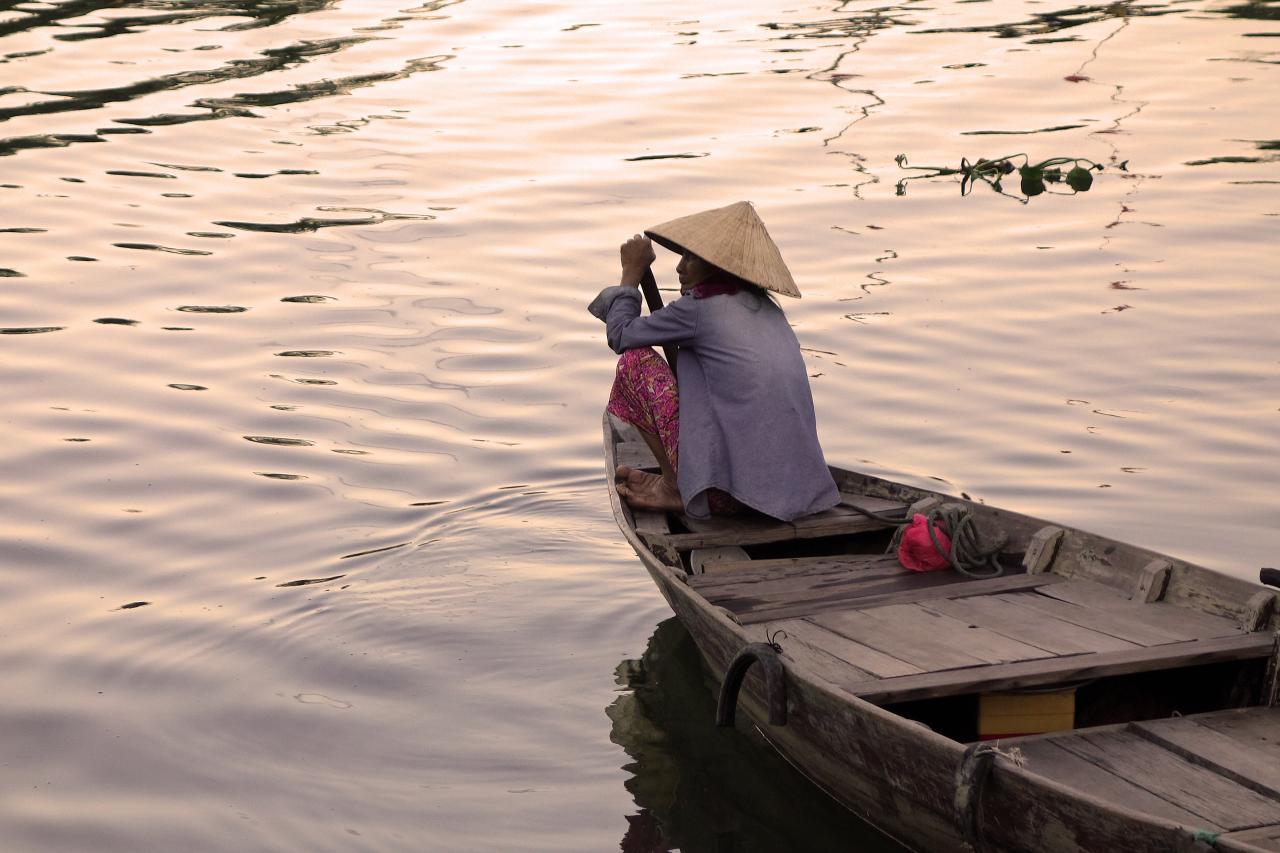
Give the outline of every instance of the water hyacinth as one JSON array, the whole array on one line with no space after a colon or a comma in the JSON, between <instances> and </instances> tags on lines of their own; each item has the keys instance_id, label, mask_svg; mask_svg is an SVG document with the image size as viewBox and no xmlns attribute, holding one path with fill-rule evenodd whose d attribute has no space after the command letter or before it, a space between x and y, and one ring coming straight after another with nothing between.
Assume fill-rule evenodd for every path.
<instances>
[{"instance_id":1,"label":"water hyacinth","mask_svg":"<svg viewBox=\"0 0 1280 853\"><path fill-rule=\"evenodd\" d=\"M1105 166L1085 158L1055 157L1033 164L1026 154L1020 153L996 158L981 158L971 163L963 157L958 167L910 166L905 154L898 155L895 160L900 168L916 170L922 173L902 178L896 185L896 195L905 195L910 180L961 175L961 196L967 195L979 181L986 183L993 191L1025 203L1031 198L1048 192L1051 184L1063 185L1067 191L1058 190L1050 193L1060 195L1086 192L1092 187L1095 171L1102 172ZM1020 196L1005 191L1003 179L1017 170ZM1126 171L1126 160L1116 167Z\"/></svg>"}]
</instances>

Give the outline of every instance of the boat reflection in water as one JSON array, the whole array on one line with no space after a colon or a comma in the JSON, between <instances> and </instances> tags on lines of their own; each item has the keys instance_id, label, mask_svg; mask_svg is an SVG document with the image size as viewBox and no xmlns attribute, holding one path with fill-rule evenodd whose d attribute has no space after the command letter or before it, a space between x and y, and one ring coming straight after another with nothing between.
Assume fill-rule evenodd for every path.
<instances>
[{"instance_id":1,"label":"boat reflection in water","mask_svg":"<svg viewBox=\"0 0 1280 853\"><path fill-rule=\"evenodd\" d=\"M633 760L625 769L634 774L626 783L638 807L620 844L624 853L653 853L675 849L690 853L758 853L847 850L863 853L902 853L903 849L838 805L782 759L739 715L738 729L717 729L714 722L715 698L708 685L695 644L676 618L658 624L641 659L621 661L616 671L617 684L625 691L605 710L613 723L611 737Z\"/></svg>"}]
</instances>

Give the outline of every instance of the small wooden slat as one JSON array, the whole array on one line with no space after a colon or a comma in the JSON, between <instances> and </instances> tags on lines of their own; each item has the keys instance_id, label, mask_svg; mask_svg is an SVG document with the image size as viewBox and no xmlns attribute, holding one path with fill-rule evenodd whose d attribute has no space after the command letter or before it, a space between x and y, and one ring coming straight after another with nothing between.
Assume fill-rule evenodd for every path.
<instances>
[{"instance_id":1,"label":"small wooden slat","mask_svg":"<svg viewBox=\"0 0 1280 853\"><path fill-rule=\"evenodd\" d=\"M1045 526L1032 535L1023 556L1023 564L1028 574L1036 574L1047 572L1052 565L1065 532L1062 527L1052 526Z\"/></svg>"},{"instance_id":2,"label":"small wooden slat","mask_svg":"<svg viewBox=\"0 0 1280 853\"><path fill-rule=\"evenodd\" d=\"M1129 724L1132 731L1193 763L1206 768L1237 783L1274 799L1280 799L1280 764L1249 746L1199 723L1193 717L1140 722ZM1280 725L1273 729L1273 735L1280 738Z\"/></svg>"},{"instance_id":3,"label":"small wooden slat","mask_svg":"<svg viewBox=\"0 0 1280 853\"><path fill-rule=\"evenodd\" d=\"M1228 851L1258 849L1269 851L1280 851L1280 824L1273 825L1227 834L1220 836L1215 844L1215 848Z\"/></svg>"},{"instance_id":4,"label":"small wooden slat","mask_svg":"<svg viewBox=\"0 0 1280 853\"><path fill-rule=\"evenodd\" d=\"M1024 596L1012 595L995 595L936 601L921 601L922 606L958 619L976 624L1000 634L1055 653L1066 655L1137 648L1136 644L1065 621L1019 603Z\"/></svg>"},{"instance_id":5,"label":"small wooden slat","mask_svg":"<svg viewBox=\"0 0 1280 853\"><path fill-rule=\"evenodd\" d=\"M690 553L690 565L693 575L690 579L691 586L697 578L703 577L709 569L714 571L716 567L728 564L737 565L750 565L749 555L741 548L736 546L723 546L718 548L696 549Z\"/></svg>"},{"instance_id":6,"label":"small wooden slat","mask_svg":"<svg viewBox=\"0 0 1280 853\"><path fill-rule=\"evenodd\" d=\"M869 701L881 704L893 702L1057 684L1068 681L1187 667L1234 660L1263 659L1270 653L1271 639L1260 633L1146 648L1033 660L875 681L851 687L851 691Z\"/></svg>"},{"instance_id":7,"label":"small wooden slat","mask_svg":"<svg viewBox=\"0 0 1280 853\"><path fill-rule=\"evenodd\" d=\"M814 616L810 621L843 636L908 662L928 672L981 665L989 663L1047 657L1050 653L980 629L971 629L965 623L925 610L914 604L885 606L863 611L845 611Z\"/></svg>"},{"instance_id":8,"label":"small wooden slat","mask_svg":"<svg viewBox=\"0 0 1280 853\"><path fill-rule=\"evenodd\" d=\"M658 511L641 509L632 509L636 532L649 536L666 536L669 532L669 526L666 513Z\"/></svg>"},{"instance_id":9,"label":"small wooden slat","mask_svg":"<svg viewBox=\"0 0 1280 853\"><path fill-rule=\"evenodd\" d=\"M1101 732L1080 734L1054 741L1065 749L1176 805L1229 830L1245 829L1280 822L1280 803L1188 761L1173 753L1132 733Z\"/></svg>"},{"instance_id":10,"label":"small wooden slat","mask_svg":"<svg viewBox=\"0 0 1280 853\"><path fill-rule=\"evenodd\" d=\"M1197 723L1245 745L1270 761L1280 764L1280 707L1274 708L1256 708L1195 716Z\"/></svg>"},{"instance_id":11,"label":"small wooden slat","mask_svg":"<svg viewBox=\"0 0 1280 853\"><path fill-rule=\"evenodd\" d=\"M846 598L827 597L821 600L793 602L775 607L760 607L743 616L743 622L748 623L766 620L819 615L827 612L915 602L927 598L933 600L943 598L950 599L978 596L1001 592L1034 589L1066 581L1062 577L1049 574L1030 576L1022 574L984 580L954 581L955 574L948 572L929 573L938 580L927 582L899 582L897 591L862 589Z\"/></svg>"},{"instance_id":12,"label":"small wooden slat","mask_svg":"<svg viewBox=\"0 0 1280 853\"><path fill-rule=\"evenodd\" d=\"M768 623L769 632L783 630L789 639L801 641L812 647L819 648L834 657L881 678L923 673L922 669L891 655L849 639L807 620L795 619ZM785 649L788 644L788 638L780 641Z\"/></svg>"},{"instance_id":13,"label":"small wooden slat","mask_svg":"<svg viewBox=\"0 0 1280 853\"><path fill-rule=\"evenodd\" d=\"M804 578L824 578L873 574L905 574L907 570L903 569L893 555L873 554L725 562L716 565L714 573L698 579L695 585L709 595L713 591L746 590L754 586Z\"/></svg>"},{"instance_id":14,"label":"small wooden slat","mask_svg":"<svg viewBox=\"0 0 1280 853\"><path fill-rule=\"evenodd\" d=\"M648 445L642 441L619 442L615 449L615 460L617 465L626 465L633 468L642 469L658 469L658 463Z\"/></svg>"},{"instance_id":15,"label":"small wooden slat","mask_svg":"<svg viewBox=\"0 0 1280 853\"><path fill-rule=\"evenodd\" d=\"M1096 610L1118 612L1124 614L1128 620L1153 627L1163 633L1186 638L1203 639L1241 634L1239 626L1231 619L1209 614L1165 601L1148 604L1129 600L1126 594L1112 587L1095 582L1072 579L1070 583L1057 586L1045 591L1046 595Z\"/></svg>"},{"instance_id":16,"label":"small wooden slat","mask_svg":"<svg viewBox=\"0 0 1280 853\"><path fill-rule=\"evenodd\" d=\"M1049 738L1025 742L1019 739L1014 745L1022 754L1029 771L1112 803L1144 813L1174 821L1183 825L1211 831L1220 831L1224 828L1214 824L1080 757L1058 745L1055 741L1061 734Z\"/></svg>"},{"instance_id":17,"label":"small wooden slat","mask_svg":"<svg viewBox=\"0 0 1280 853\"><path fill-rule=\"evenodd\" d=\"M1144 603L1152 603L1160 600L1164 595L1171 573L1171 564L1164 560L1156 559L1146 565L1140 574L1133 597L1134 601Z\"/></svg>"}]
</instances>

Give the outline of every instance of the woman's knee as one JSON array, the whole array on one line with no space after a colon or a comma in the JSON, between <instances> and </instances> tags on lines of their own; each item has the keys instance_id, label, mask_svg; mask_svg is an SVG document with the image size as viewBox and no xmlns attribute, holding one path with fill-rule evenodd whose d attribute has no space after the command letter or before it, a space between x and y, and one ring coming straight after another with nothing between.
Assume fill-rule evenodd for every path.
<instances>
[{"instance_id":1,"label":"woman's knee","mask_svg":"<svg viewBox=\"0 0 1280 853\"><path fill-rule=\"evenodd\" d=\"M617 371L620 375L640 376L648 374L656 370L669 369L665 362L652 347L642 347L624 351L618 360Z\"/></svg>"}]
</instances>

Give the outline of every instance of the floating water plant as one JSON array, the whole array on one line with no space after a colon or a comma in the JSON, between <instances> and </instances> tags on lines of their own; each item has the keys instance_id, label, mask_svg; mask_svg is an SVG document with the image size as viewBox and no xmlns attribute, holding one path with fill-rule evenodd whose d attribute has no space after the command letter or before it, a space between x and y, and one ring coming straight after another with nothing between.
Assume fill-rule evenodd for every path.
<instances>
[{"instance_id":1,"label":"floating water plant","mask_svg":"<svg viewBox=\"0 0 1280 853\"><path fill-rule=\"evenodd\" d=\"M961 195L967 195L980 180L997 192L1017 199L1024 203L1030 198L1048 192L1055 194L1074 194L1088 191L1093 183L1093 173L1105 169L1102 165L1085 158L1055 157L1033 164L1026 154L1021 153L992 159L981 158L972 163L963 157L958 167L910 166L904 153L894 158L901 169L919 170L921 174L904 177L896 184L896 195L904 195L909 181L924 178L932 178L961 175ZM1005 191L1004 182L1016 171L1018 175L1019 196ZM1126 161L1117 167L1123 171L1126 167ZM1050 185L1063 188L1049 190Z\"/></svg>"}]
</instances>

